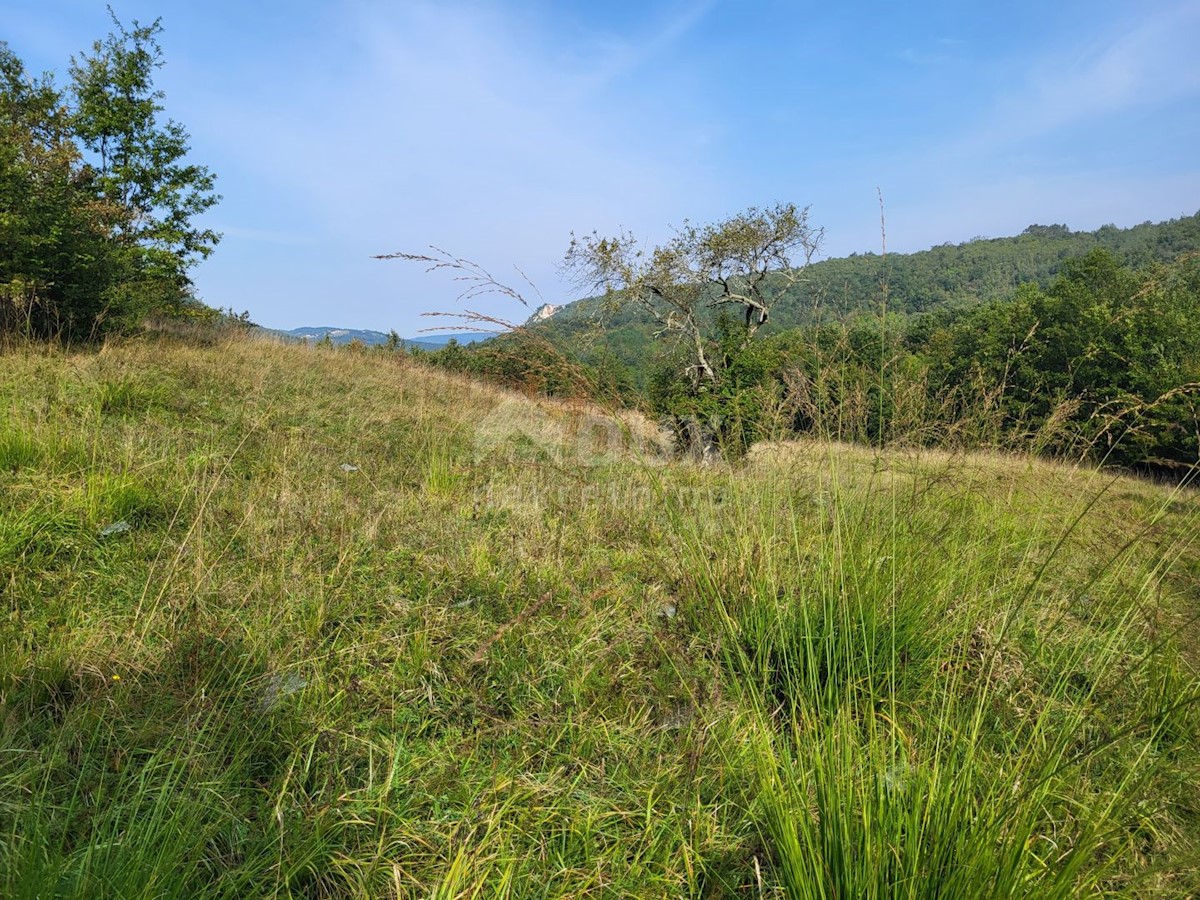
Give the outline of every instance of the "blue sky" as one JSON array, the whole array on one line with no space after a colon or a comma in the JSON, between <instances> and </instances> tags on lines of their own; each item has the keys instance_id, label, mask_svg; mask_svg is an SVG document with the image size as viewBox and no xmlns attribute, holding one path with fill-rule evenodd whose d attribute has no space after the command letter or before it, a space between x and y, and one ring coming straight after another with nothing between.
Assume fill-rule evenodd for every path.
<instances>
[{"instance_id":1,"label":"blue sky","mask_svg":"<svg viewBox=\"0 0 1200 900\"><path fill-rule=\"evenodd\" d=\"M112 2L122 20L162 18L167 112L191 131L194 159L214 169L224 200L207 218L226 237L194 274L199 295L213 305L247 310L267 326L336 325L413 333L436 323L420 313L457 310L455 284L406 263L373 261L371 254L438 246L477 259L501 279L519 281L518 264L552 303L572 297L555 272L571 231L628 229L653 242L685 219L701 222L783 199L811 206L813 220L827 229L826 256L879 248L878 188L884 193L889 250L916 250L943 242L1017 233L1030 223L1064 222L1076 230L1191 215L1200 201L1200 0L1007 2L814 3L771 0L684 2L303 2ZM70 57L110 30L103 2L2 0L3 38L34 69L65 73ZM526 311L499 300L477 306L518 321Z\"/></svg>"}]
</instances>

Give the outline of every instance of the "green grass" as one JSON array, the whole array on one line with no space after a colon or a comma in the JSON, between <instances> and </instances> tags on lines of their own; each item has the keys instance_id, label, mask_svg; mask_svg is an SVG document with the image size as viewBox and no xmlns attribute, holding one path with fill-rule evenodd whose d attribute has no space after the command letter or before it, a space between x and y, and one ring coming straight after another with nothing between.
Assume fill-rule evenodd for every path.
<instances>
[{"instance_id":1,"label":"green grass","mask_svg":"<svg viewBox=\"0 0 1200 900\"><path fill-rule=\"evenodd\" d=\"M802 897L1193 896L1200 892L1200 752L1195 649L1200 505L1191 492L1013 457L885 453L818 442L760 449L735 468L668 463L647 423L575 405L533 401L387 357L235 340L205 347L149 338L86 355L16 349L0 368L0 893L6 896L537 897Z\"/></svg>"},{"instance_id":2,"label":"green grass","mask_svg":"<svg viewBox=\"0 0 1200 900\"><path fill-rule=\"evenodd\" d=\"M1163 656L1148 645L1136 609L1151 602L1155 557L1117 564L1122 576L1086 585L1094 603L1112 619L1100 630L1060 615L1046 622L1049 602L1085 587L1052 583L1047 571L1065 556L1052 531L1014 517L971 515L970 506L928 493L916 500L892 474L882 485L864 490L835 482L814 530L799 531L795 499L771 489L755 503L726 512L725 547L681 514L681 527L694 533L683 568L713 611L711 626L726 636L725 661L745 712L748 764L757 774L764 829L777 854L781 879L789 897L1073 896L1110 891L1132 876L1125 865L1137 850L1126 830L1142 823L1141 809L1163 750L1190 752L1195 730L1185 725L1166 737L1168 717L1187 714L1188 689L1153 711L1126 707L1128 686L1143 681ZM1064 535L1086 526L1083 509ZM729 571L729 559L752 560ZM1122 585L1143 586L1131 597ZM762 520L762 508L782 511Z\"/></svg>"}]
</instances>

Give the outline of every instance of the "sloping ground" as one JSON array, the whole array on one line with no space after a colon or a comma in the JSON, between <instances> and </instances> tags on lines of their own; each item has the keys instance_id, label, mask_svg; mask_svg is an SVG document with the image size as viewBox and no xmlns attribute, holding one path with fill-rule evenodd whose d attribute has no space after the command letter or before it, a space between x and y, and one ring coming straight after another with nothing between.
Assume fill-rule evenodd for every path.
<instances>
[{"instance_id":1,"label":"sloping ground","mask_svg":"<svg viewBox=\"0 0 1200 900\"><path fill-rule=\"evenodd\" d=\"M1180 638L1198 609L1197 499L1189 492L1015 457L888 454L816 443L757 449L742 467L702 469L668 461L656 430L636 417L530 400L375 354L233 341L209 348L151 339L84 355L26 350L0 355L0 703L0 892L7 896L518 896L1195 896L1200 813L1195 669Z\"/></svg>"}]
</instances>

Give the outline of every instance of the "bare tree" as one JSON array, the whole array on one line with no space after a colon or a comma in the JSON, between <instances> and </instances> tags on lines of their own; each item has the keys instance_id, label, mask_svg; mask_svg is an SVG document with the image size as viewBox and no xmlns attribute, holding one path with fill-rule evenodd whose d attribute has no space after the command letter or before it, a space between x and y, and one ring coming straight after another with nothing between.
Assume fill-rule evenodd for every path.
<instances>
[{"instance_id":1,"label":"bare tree","mask_svg":"<svg viewBox=\"0 0 1200 900\"><path fill-rule=\"evenodd\" d=\"M798 209L793 203L781 203L767 209L750 208L723 221L701 226L684 223L671 240L648 251L624 231L611 238L594 233L580 237L573 235L562 267L581 289L604 294L612 303L636 303L658 322L660 335L675 335L689 345L692 361L685 371L697 385L703 381L716 382L720 376L711 359L712 341L705 309L730 305L744 308L744 344L767 322L771 306L792 286L820 248L825 229L811 226L808 208Z\"/></svg>"}]
</instances>

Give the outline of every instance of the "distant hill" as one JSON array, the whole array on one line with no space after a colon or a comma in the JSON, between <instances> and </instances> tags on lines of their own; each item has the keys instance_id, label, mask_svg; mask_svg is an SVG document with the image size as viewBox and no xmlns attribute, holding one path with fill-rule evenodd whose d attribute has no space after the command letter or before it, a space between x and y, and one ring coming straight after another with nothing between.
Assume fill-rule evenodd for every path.
<instances>
[{"instance_id":1,"label":"distant hill","mask_svg":"<svg viewBox=\"0 0 1200 900\"><path fill-rule=\"evenodd\" d=\"M277 334L306 341L317 342L328 337L331 342L338 345L348 344L356 340L368 346L386 344L389 338L388 333L373 330L349 329L330 326L307 326L284 331L272 331ZM404 345L410 348L423 349L437 349L454 340L461 344L470 344L482 342L493 338L495 334L484 332L446 332L433 333L419 337L402 339Z\"/></svg>"},{"instance_id":2,"label":"distant hill","mask_svg":"<svg viewBox=\"0 0 1200 900\"><path fill-rule=\"evenodd\" d=\"M405 339L406 343L429 347L443 347L452 340L460 344L469 344L482 343L498 336L493 332L447 332L443 333L430 333L417 338Z\"/></svg>"},{"instance_id":3,"label":"distant hill","mask_svg":"<svg viewBox=\"0 0 1200 900\"><path fill-rule=\"evenodd\" d=\"M887 311L894 314L910 314L973 305L1011 297L1020 284L1032 281L1047 287L1066 260L1082 256L1097 246L1111 251L1121 263L1136 268L1177 258L1181 253L1200 250L1200 214L1155 224L1148 222L1124 230L1108 224L1093 232L1075 232L1065 225L1031 225L1017 237L979 238L958 244L948 243L910 254L870 252L816 262L776 303L763 335L820 321L841 320L881 309L884 282L887 286ZM638 372L654 354L653 322L645 311L632 304L611 311L596 297L565 305L553 317L531 325L540 334L581 354L586 359L602 356L618 359Z\"/></svg>"}]
</instances>

